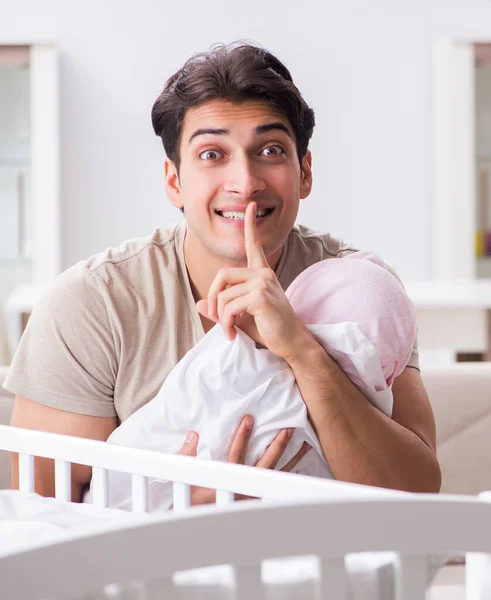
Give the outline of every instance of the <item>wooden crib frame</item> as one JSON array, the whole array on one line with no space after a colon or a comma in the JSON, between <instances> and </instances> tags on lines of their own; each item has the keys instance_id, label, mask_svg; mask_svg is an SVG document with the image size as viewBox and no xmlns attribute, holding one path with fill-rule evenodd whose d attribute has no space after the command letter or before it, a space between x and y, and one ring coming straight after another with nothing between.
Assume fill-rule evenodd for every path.
<instances>
[{"instance_id":1,"label":"wooden crib frame","mask_svg":"<svg viewBox=\"0 0 491 600\"><path fill-rule=\"evenodd\" d=\"M491 491L476 497L427 494L412 494L247 467L121 447L90 440L4 426L0 426L0 449L19 453L19 488L25 491L34 491L34 456L55 459L56 499L70 500L70 472L72 463L91 465L93 469L93 503L107 507L109 469L132 474L133 512L145 512L148 507L147 483L149 477L173 481L174 510L163 515L150 515L147 520L104 532L75 535L66 540L0 558L0 577L2 596L10 600L63 599L76 589L81 595L114 582L120 584L136 580L145 581L146 600L173 597L172 574L177 571L221 564L234 565L237 600L262 599L263 590L260 573L261 562L269 558L306 555L319 556L321 571L316 599L347 599L347 579L344 563L345 555L352 552L393 551L397 553L395 596L396 600L423 600L427 584L428 557L466 554L466 600L483 600L491 598ZM217 505L190 508L190 488L192 484L217 489ZM257 497L261 499L234 503L234 493ZM79 568L83 556L84 569Z\"/></svg>"}]
</instances>

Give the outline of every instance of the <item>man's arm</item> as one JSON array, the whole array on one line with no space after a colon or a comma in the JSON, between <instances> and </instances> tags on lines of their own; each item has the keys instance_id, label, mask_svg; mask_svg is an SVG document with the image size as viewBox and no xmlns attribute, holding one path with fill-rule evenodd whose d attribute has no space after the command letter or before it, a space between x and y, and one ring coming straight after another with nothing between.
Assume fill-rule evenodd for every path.
<instances>
[{"instance_id":1,"label":"man's arm","mask_svg":"<svg viewBox=\"0 0 491 600\"><path fill-rule=\"evenodd\" d=\"M16 395L11 421L11 426L23 428L62 434L97 440L105 441L117 426L117 417L97 417L77 414L49 407ZM54 460L36 457L35 462L35 491L41 495L54 498L55 490ZM73 464L72 469L72 501L81 502L84 487L90 482L92 471L90 466ZM12 487L17 489L19 484L18 479L18 454L12 454Z\"/></svg>"},{"instance_id":2,"label":"man's arm","mask_svg":"<svg viewBox=\"0 0 491 600\"><path fill-rule=\"evenodd\" d=\"M436 455L436 438L434 416L419 371L408 366L394 382L393 387L394 400L392 418L388 417L372 405L355 386L337 364L312 337L306 338L300 353L289 360L325 456L335 477L340 480L415 492L438 492L441 485L441 474Z\"/></svg>"}]
</instances>

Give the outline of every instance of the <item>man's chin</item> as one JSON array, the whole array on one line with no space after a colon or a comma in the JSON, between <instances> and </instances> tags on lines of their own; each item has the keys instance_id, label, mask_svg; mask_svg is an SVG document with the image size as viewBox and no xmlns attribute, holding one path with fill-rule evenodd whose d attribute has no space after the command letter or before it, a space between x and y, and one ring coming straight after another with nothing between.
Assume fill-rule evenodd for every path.
<instances>
[{"instance_id":1,"label":"man's chin","mask_svg":"<svg viewBox=\"0 0 491 600\"><path fill-rule=\"evenodd\" d=\"M244 247L238 249L234 249L229 247L221 249L217 254L223 260L234 264L234 266L239 267L247 266L247 258Z\"/></svg>"},{"instance_id":2,"label":"man's chin","mask_svg":"<svg viewBox=\"0 0 491 600\"><path fill-rule=\"evenodd\" d=\"M230 263L234 267L247 267L248 262L247 259L247 255L243 246L234 250L229 246L226 248L221 248L219 254L217 251L217 256L219 255L221 259ZM263 247L263 251L269 263L272 264L272 261L276 265L281 255L283 244L278 248Z\"/></svg>"}]
</instances>

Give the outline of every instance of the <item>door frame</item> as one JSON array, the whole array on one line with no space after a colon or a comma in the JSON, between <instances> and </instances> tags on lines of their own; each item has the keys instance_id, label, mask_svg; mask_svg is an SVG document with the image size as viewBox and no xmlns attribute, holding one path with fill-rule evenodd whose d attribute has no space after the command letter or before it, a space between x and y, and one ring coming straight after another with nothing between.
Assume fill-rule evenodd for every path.
<instances>
[{"instance_id":1,"label":"door frame","mask_svg":"<svg viewBox=\"0 0 491 600\"><path fill-rule=\"evenodd\" d=\"M434 120L433 190L434 196L433 231L434 278L441 280L476 279L475 236L476 210L475 139L475 58L474 44L484 42L480 39L454 39L440 41L435 48L433 69L434 79L433 110Z\"/></svg>"},{"instance_id":2,"label":"door frame","mask_svg":"<svg viewBox=\"0 0 491 600\"><path fill-rule=\"evenodd\" d=\"M61 272L61 215L60 192L60 96L59 53L54 43L30 44L31 122L31 156L33 224L33 284L48 284Z\"/></svg>"}]
</instances>

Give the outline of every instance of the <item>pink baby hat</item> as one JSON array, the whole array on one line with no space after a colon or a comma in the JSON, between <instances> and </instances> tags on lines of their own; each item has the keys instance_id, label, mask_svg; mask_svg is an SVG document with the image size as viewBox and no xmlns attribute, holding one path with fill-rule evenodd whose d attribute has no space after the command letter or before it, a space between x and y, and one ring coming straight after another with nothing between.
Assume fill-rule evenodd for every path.
<instances>
[{"instance_id":1,"label":"pink baby hat","mask_svg":"<svg viewBox=\"0 0 491 600\"><path fill-rule=\"evenodd\" d=\"M304 324L333 324L345 322L356 322L365 336L374 346L378 354L387 384L391 385L395 377L402 373L410 357L416 334L416 320L414 307L399 280L389 272L385 263L375 254L367 252L356 252L340 259L328 259L318 262L301 273L287 289L286 294L293 308Z\"/></svg>"}]
</instances>

